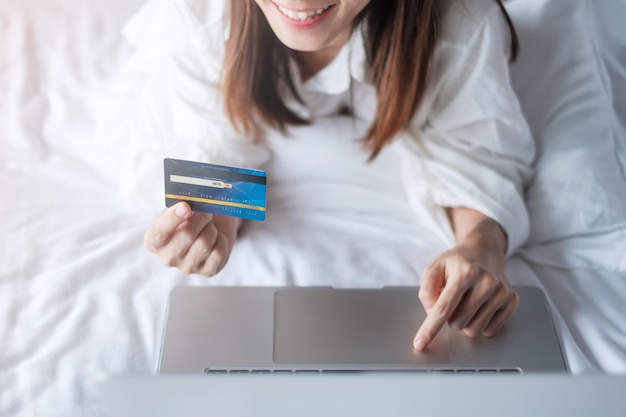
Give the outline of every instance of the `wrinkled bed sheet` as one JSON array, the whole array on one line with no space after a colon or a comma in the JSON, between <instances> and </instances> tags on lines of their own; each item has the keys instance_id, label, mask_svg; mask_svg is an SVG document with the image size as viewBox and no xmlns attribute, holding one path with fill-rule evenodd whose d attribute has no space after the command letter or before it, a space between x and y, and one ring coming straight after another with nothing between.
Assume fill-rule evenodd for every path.
<instances>
[{"instance_id":1,"label":"wrinkled bed sheet","mask_svg":"<svg viewBox=\"0 0 626 417\"><path fill-rule=\"evenodd\" d=\"M303 129L299 141L292 141L271 169L278 173L269 182L268 221L247 224L224 272L211 280L166 268L142 247L143 234L153 215L132 201L125 199L101 168L108 163L90 144L95 95L100 79L114 71L128 54L118 33L122 24L142 3L138 0L47 0L0 0L0 245L0 416L49 416L98 415L97 386L101 379L116 373L155 372L168 292L177 285L331 285L339 287L380 287L386 285L418 285L421 271L448 244L429 231L428 219L407 212L395 187L385 187L385 174L393 165L393 147L371 168L355 157L348 165L313 150L321 132ZM568 363L574 373L603 372L626 373L626 272L617 268L570 268L533 261L531 251L525 256L515 256L508 264L507 275L514 284L537 285L546 291ZM624 92L624 78L612 47L625 56L623 47L602 41L612 79L612 92ZM357 152L353 141L335 143L335 156ZM300 152L310 156L307 164L295 164L288 158ZM307 172L318 163L325 167L324 174L313 179ZM624 115L624 95L615 94L615 108ZM388 204L366 206L382 191ZM322 200L312 197L323 190L327 198ZM321 128L333 130L333 119Z\"/></svg>"}]
</instances>

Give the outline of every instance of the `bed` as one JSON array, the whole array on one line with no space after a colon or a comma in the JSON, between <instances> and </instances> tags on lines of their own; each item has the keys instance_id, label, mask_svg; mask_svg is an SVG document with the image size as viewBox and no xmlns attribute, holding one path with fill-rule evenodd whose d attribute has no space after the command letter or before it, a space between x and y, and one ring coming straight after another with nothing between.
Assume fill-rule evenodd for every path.
<instances>
[{"instance_id":1,"label":"bed","mask_svg":"<svg viewBox=\"0 0 626 417\"><path fill-rule=\"evenodd\" d=\"M384 155L371 167L357 157L349 164L339 163L358 150L350 143L337 143L333 158L315 151L315 141L337 134L358 135L358 127L331 118L317 128L300 128L297 139L286 144L289 154L301 153L309 157L307 164L295 164L288 158L276 158L269 168L268 220L247 224L224 272L210 280L164 267L158 258L142 248L143 235L155 211L122 194L119 186L107 173L108 160L91 141L101 81L117 71L131 51L119 32L129 17L140 8L143 0L20 0L0 0L0 301L0 416L95 416L101 413L97 403L99 381L117 373L155 373L168 292L178 285L332 285L338 287L378 287L386 285L418 285L422 269L450 243L433 231L428 217L409 213L393 194L385 204L365 206L362 201L379 201L371 194L377 190L396 192L383 174L393 168ZM539 147L535 176L526 193L531 217L531 236L527 244L508 261L507 274L513 284L538 286L545 290L569 367L573 373L626 373L626 87L626 39L620 29L626 14L626 4L619 0L509 0L505 2L518 28L523 51L510 76ZM307 173L320 164L328 169L313 182ZM323 190L327 195L323 202L310 196Z\"/></svg>"}]
</instances>

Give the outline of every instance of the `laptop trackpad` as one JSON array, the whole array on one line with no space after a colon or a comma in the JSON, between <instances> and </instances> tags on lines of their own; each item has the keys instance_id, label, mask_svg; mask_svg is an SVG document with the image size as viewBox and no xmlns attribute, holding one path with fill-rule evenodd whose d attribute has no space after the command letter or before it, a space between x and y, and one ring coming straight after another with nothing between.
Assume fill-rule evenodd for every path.
<instances>
[{"instance_id":1,"label":"laptop trackpad","mask_svg":"<svg viewBox=\"0 0 626 417\"><path fill-rule=\"evenodd\" d=\"M395 365L448 364L451 360L447 329L442 330L425 352L415 352L412 346L412 340L425 315L417 296L417 290L405 289L379 289L375 290L345 289L325 289L293 290L277 291L275 300L274 363L287 364L380 365Z\"/></svg>"}]
</instances>

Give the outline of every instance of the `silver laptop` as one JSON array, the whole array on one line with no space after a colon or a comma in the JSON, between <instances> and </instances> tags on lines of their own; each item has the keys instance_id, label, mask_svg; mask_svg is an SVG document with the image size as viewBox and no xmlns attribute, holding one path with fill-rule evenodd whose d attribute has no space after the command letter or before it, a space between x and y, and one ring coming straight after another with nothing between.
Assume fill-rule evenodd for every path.
<instances>
[{"instance_id":1,"label":"silver laptop","mask_svg":"<svg viewBox=\"0 0 626 417\"><path fill-rule=\"evenodd\" d=\"M423 353L413 350L412 339L426 315L417 297L418 287L370 289L338 289L323 287L178 287L171 292L163 338L159 369L159 373L252 374L263 373L326 373L354 371L406 371L466 374L471 373L489 373L510 374L543 372L556 373L568 372L543 291L533 287L515 287L521 299L518 308L503 330L491 338L470 338L459 332L445 327Z\"/></svg>"},{"instance_id":2,"label":"silver laptop","mask_svg":"<svg viewBox=\"0 0 626 417\"><path fill-rule=\"evenodd\" d=\"M528 417L532 416L567 417L623 417L626 409L626 376L594 375L574 376L566 374L534 374L521 376L493 376L484 375L452 376L406 373L365 373L290 376L280 375L189 375L172 374L155 376L139 375L118 376L105 382L101 389L100 403L107 417L176 417L235 416L302 417L339 416L380 417L427 416L450 417L468 416L495 417Z\"/></svg>"}]
</instances>

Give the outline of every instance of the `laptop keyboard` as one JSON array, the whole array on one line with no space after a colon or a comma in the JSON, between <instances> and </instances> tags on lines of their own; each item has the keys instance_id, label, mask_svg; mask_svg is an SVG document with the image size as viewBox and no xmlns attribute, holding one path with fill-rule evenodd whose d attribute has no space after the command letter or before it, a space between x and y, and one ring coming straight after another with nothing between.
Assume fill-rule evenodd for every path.
<instances>
[{"instance_id":1,"label":"laptop keyboard","mask_svg":"<svg viewBox=\"0 0 626 417\"><path fill-rule=\"evenodd\" d=\"M412 370L344 370L338 369L320 370L300 369L302 370L278 369L273 370L265 369L214 369L206 368L203 373L212 375L219 374L339 374L369 372L382 372L387 373L391 372L404 373L429 374L448 375L473 375L477 374L494 375L520 375L524 372L518 368L462 368L458 369L446 368L420 369Z\"/></svg>"}]
</instances>

